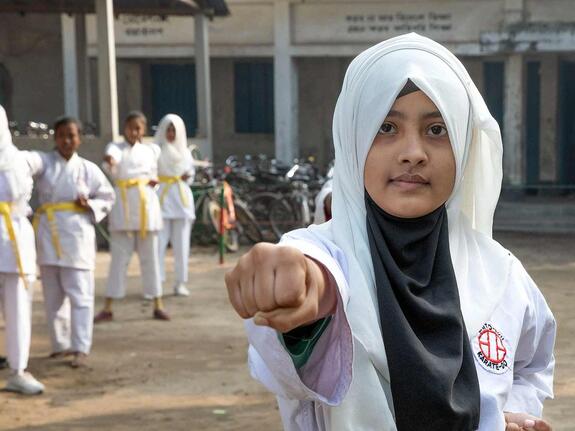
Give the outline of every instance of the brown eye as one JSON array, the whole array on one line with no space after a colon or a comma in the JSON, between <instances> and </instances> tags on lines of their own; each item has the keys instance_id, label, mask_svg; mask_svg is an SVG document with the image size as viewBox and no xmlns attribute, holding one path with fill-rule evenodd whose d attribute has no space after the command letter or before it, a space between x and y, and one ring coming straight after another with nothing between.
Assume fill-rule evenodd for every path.
<instances>
[{"instance_id":1,"label":"brown eye","mask_svg":"<svg viewBox=\"0 0 575 431\"><path fill-rule=\"evenodd\" d=\"M396 130L394 126L392 124L388 123L383 123L381 127L379 128L378 133L381 134L390 134L395 132Z\"/></svg>"},{"instance_id":2,"label":"brown eye","mask_svg":"<svg viewBox=\"0 0 575 431\"><path fill-rule=\"evenodd\" d=\"M438 137L447 135L447 130L445 126L436 124L429 127L428 131L430 135Z\"/></svg>"}]
</instances>

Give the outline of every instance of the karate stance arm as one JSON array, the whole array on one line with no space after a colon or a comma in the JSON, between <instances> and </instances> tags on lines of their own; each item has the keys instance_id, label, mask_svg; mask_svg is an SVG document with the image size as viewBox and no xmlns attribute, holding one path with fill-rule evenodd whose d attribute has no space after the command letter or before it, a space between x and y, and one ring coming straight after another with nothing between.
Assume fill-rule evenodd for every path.
<instances>
[{"instance_id":1,"label":"karate stance arm","mask_svg":"<svg viewBox=\"0 0 575 431\"><path fill-rule=\"evenodd\" d=\"M103 159L104 163L102 164L102 168L104 172L108 174L110 177L115 178L117 169L116 166L117 166L117 162L112 155L108 154L106 154Z\"/></svg>"},{"instance_id":2,"label":"karate stance arm","mask_svg":"<svg viewBox=\"0 0 575 431\"><path fill-rule=\"evenodd\" d=\"M98 168L94 166L94 171L92 177L91 185L88 196L79 196L77 203L90 209L92 216L92 221L96 224L100 222L110 211L115 199L115 193L113 187L103 173Z\"/></svg>"},{"instance_id":3,"label":"karate stance arm","mask_svg":"<svg viewBox=\"0 0 575 431\"><path fill-rule=\"evenodd\" d=\"M270 327L280 332L284 333L334 314L337 306L337 287L328 272L318 263L294 247L261 243L256 245L239 260L235 268L226 274L226 284L230 301L236 312L244 319L253 318L255 324Z\"/></svg>"},{"instance_id":4,"label":"karate stance arm","mask_svg":"<svg viewBox=\"0 0 575 431\"><path fill-rule=\"evenodd\" d=\"M27 163L29 170L30 174L33 178L37 178L43 174L45 165L42 152L36 151L20 151Z\"/></svg>"},{"instance_id":5,"label":"karate stance arm","mask_svg":"<svg viewBox=\"0 0 575 431\"><path fill-rule=\"evenodd\" d=\"M344 261L338 258L338 250L296 237L285 236L279 245L261 244L250 251L226 277L230 299L240 316L258 316L244 322L250 345L248 359L251 374L272 392L283 399L296 400L312 400L333 406L340 404L351 385L353 353L353 338L345 310L349 297ZM290 344L302 330L309 342L296 345ZM303 327L315 321L319 321L311 332ZM290 332L293 328L301 328L296 333Z\"/></svg>"}]
</instances>

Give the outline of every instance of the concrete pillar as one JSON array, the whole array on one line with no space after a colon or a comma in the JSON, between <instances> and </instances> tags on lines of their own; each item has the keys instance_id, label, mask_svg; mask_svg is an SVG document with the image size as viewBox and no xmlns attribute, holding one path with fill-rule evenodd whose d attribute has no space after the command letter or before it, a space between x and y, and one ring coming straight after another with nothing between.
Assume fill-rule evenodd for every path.
<instances>
[{"instance_id":1,"label":"concrete pillar","mask_svg":"<svg viewBox=\"0 0 575 431\"><path fill-rule=\"evenodd\" d=\"M208 18L200 13L194 16L195 30L195 59L198 123L197 137L200 139L200 149L203 156L213 160L212 123L211 75L210 74L210 61L208 27Z\"/></svg>"},{"instance_id":2,"label":"concrete pillar","mask_svg":"<svg viewBox=\"0 0 575 431\"><path fill-rule=\"evenodd\" d=\"M79 14L75 16L76 24L76 45L78 72L78 84L79 106L79 117L86 122L94 122L91 103L91 90L89 70L89 58L87 52L86 16L83 14Z\"/></svg>"},{"instance_id":3,"label":"concrete pillar","mask_svg":"<svg viewBox=\"0 0 575 431\"><path fill-rule=\"evenodd\" d=\"M297 69L295 61L290 52L291 39L290 4L288 0L283 0L274 2L274 103L275 145L275 155L277 159L288 163L298 156L299 151L298 140L298 88Z\"/></svg>"},{"instance_id":4,"label":"concrete pillar","mask_svg":"<svg viewBox=\"0 0 575 431\"><path fill-rule=\"evenodd\" d=\"M523 102L524 98L523 89L523 58L521 54L511 54L506 58L505 67L504 118L503 136L504 154L504 180L507 184L515 186L524 184L524 158L523 127Z\"/></svg>"},{"instance_id":5,"label":"concrete pillar","mask_svg":"<svg viewBox=\"0 0 575 431\"><path fill-rule=\"evenodd\" d=\"M113 0L96 0L96 13L98 48L98 77L99 121L99 131L100 137L107 141L115 140L119 139L116 63L114 25Z\"/></svg>"},{"instance_id":6,"label":"concrete pillar","mask_svg":"<svg viewBox=\"0 0 575 431\"><path fill-rule=\"evenodd\" d=\"M524 185L525 181L525 169L523 133L523 107L524 103L523 84L523 58L521 54L511 52L505 62L505 76L503 132L504 160L504 183L514 186ZM511 25L523 22L525 18L525 9L524 0L504 0L504 25Z\"/></svg>"},{"instance_id":7,"label":"concrete pillar","mask_svg":"<svg viewBox=\"0 0 575 431\"><path fill-rule=\"evenodd\" d=\"M79 98L78 75L78 67L76 44L76 24L74 15L61 14L61 25L62 41L63 63L64 97L65 114L69 116L79 118Z\"/></svg>"},{"instance_id":8,"label":"concrete pillar","mask_svg":"<svg viewBox=\"0 0 575 431\"><path fill-rule=\"evenodd\" d=\"M119 118L121 119L125 117L129 111L136 110L143 110L142 86L141 65L139 62L130 60L126 61L118 62L117 66L118 86L118 100Z\"/></svg>"},{"instance_id":9,"label":"concrete pillar","mask_svg":"<svg viewBox=\"0 0 575 431\"><path fill-rule=\"evenodd\" d=\"M558 55L554 53L544 55L541 59L541 102L540 137L540 180L546 182L546 181L553 182L557 180L557 139L558 91L559 63L559 59Z\"/></svg>"}]
</instances>

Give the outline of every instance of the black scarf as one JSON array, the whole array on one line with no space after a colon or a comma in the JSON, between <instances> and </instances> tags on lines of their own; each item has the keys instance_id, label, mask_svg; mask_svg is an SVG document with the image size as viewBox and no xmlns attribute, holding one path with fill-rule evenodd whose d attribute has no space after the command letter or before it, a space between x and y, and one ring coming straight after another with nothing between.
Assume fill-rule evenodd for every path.
<instances>
[{"instance_id":1,"label":"black scarf","mask_svg":"<svg viewBox=\"0 0 575 431\"><path fill-rule=\"evenodd\" d=\"M444 204L433 212L420 218L408 219L395 217L382 210L366 192L367 228L377 291L380 320L389 368L397 431L412 431L423 428L430 430L461 431L477 430L479 423L480 401L479 385L471 349L461 311L457 285L450 255L447 214Z\"/></svg>"}]
</instances>

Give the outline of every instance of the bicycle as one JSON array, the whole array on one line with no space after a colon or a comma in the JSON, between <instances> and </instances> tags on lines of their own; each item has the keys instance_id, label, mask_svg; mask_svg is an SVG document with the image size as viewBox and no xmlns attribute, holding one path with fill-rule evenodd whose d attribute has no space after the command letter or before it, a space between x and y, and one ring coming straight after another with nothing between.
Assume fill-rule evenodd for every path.
<instances>
[{"instance_id":1,"label":"bicycle","mask_svg":"<svg viewBox=\"0 0 575 431\"><path fill-rule=\"evenodd\" d=\"M222 186L226 189L225 182L219 184L215 179L207 183L193 184L191 187L194 198L196 213L196 220L192 234L192 240L204 245L212 244L217 242L221 233L220 222L220 213L222 209L222 204L220 203ZM235 221L235 210L233 202L233 198L226 196L229 192L224 191L224 203L223 227L224 245L229 252L236 252L239 248L239 233Z\"/></svg>"}]
</instances>

